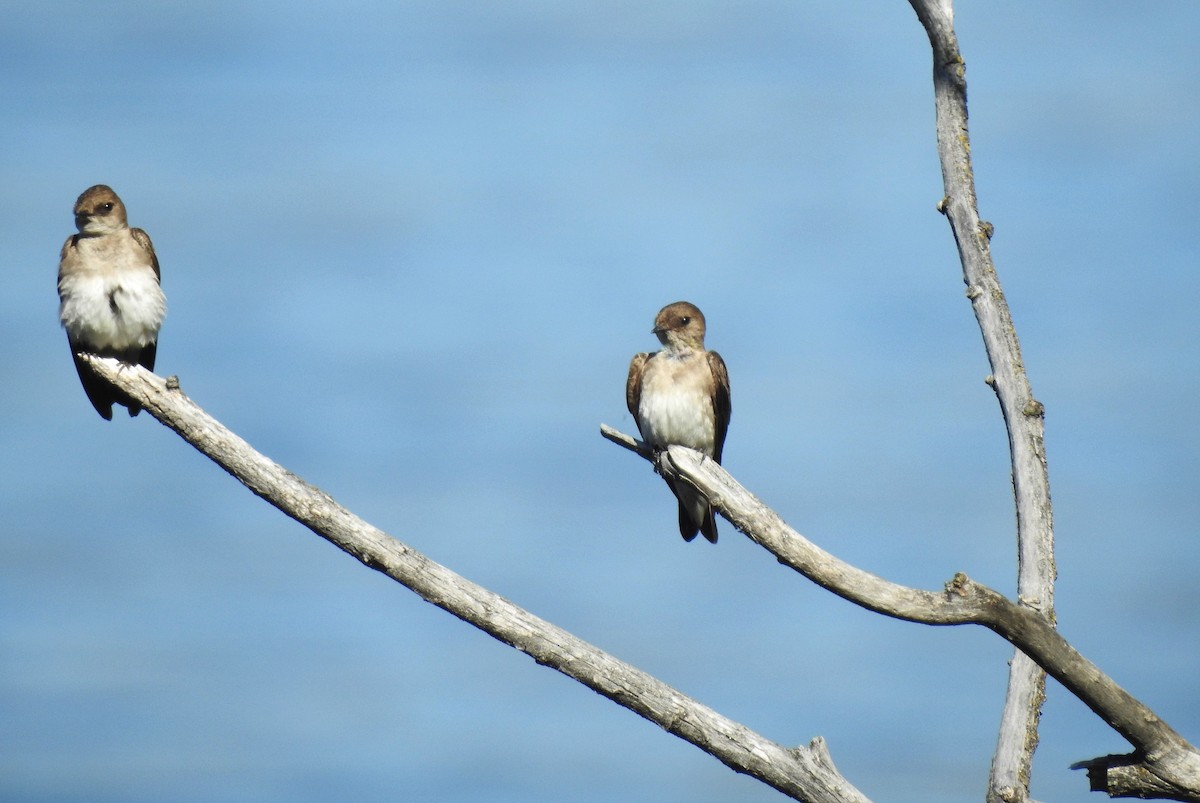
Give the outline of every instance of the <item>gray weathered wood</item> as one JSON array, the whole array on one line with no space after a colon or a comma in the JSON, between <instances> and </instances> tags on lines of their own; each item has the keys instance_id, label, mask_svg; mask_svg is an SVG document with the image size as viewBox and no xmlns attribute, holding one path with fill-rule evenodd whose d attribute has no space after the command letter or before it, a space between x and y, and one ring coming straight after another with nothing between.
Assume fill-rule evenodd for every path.
<instances>
[{"instance_id":1,"label":"gray weathered wood","mask_svg":"<svg viewBox=\"0 0 1200 803\"><path fill-rule=\"evenodd\" d=\"M707 752L737 772L750 775L795 799L817 803L870 803L866 798L838 773L821 738L791 749L772 741L709 708L664 683L447 569L354 515L321 490L309 484L261 454L183 395L175 378L164 380L138 366L122 366L114 360L80 355L96 373L138 401L148 413L222 467L254 493L366 565L394 579L429 602L636 713Z\"/></svg>"},{"instance_id":2,"label":"gray weathered wood","mask_svg":"<svg viewBox=\"0 0 1200 803\"><path fill-rule=\"evenodd\" d=\"M980 625L998 634L1016 647L1131 743L1136 755L1108 757L1087 763L1092 772L1100 771L1103 761L1122 768L1123 789L1129 790L1141 771L1147 781L1136 788L1147 797L1165 797L1160 791L1166 787L1175 791L1171 799L1200 801L1200 753L1152 711L1076 651L1040 613L1029 606L1014 602L960 573L951 578L941 591L928 591L899 585L842 561L801 536L715 462L688 448L673 446L656 454L640 441L603 424L601 435L653 462L658 472L689 482L708 496L711 502L739 531L818 585L862 607L895 618L931 625Z\"/></svg>"},{"instance_id":3,"label":"gray weathered wood","mask_svg":"<svg viewBox=\"0 0 1200 803\"><path fill-rule=\"evenodd\" d=\"M939 207L950 223L959 254L966 286L982 335L992 373L988 380L998 399L1008 434L1017 525L1018 601L1054 623L1053 601L1055 572L1052 511L1045 454L1043 406L1034 397L1024 367L1015 327L990 254L991 225L980 220L974 182L968 126L965 68L954 31L952 0L909 0L928 35L932 50L937 142L945 193ZM1028 799L1032 759L1038 740L1038 724L1045 693L1045 676L1036 665L1017 652L1010 663L1008 688L992 764L987 797L988 803L1022 803Z\"/></svg>"}]
</instances>

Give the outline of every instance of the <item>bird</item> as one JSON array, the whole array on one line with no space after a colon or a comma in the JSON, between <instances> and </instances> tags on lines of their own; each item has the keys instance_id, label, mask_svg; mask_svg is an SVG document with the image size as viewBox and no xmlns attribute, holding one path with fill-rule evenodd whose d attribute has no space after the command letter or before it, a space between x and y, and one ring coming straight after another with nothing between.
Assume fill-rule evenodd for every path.
<instances>
[{"instance_id":1,"label":"bird","mask_svg":"<svg viewBox=\"0 0 1200 803\"><path fill-rule=\"evenodd\" d=\"M730 383L725 363L717 352L705 350L706 321L701 311L693 303L682 301L666 305L657 313L652 331L663 347L653 353L638 353L631 360L626 388L626 401L644 441L658 452L674 444L693 448L720 464L731 413ZM705 495L685 482L664 478L678 500L678 525L683 539L690 543L700 532L714 545L718 537L713 508Z\"/></svg>"},{"instance_id":2,"label":"bird","mask_svg":"<svg viewBox=\"0 0 1200 803\"><path fill-rule=\"evenodd\" d=\"M142 407L106 381L93 374L78 353L116 358L126 365L139 364L152 371L156 358L158 332L166 314L166 300L162 291L160 266L149 236L141 228L129 228L125 204L108 185L98 184L86 189L76 200L73 210L77 233L68 236L61 250L57 284L60 303L59 314L83 389L100 417L111 421L113 403L124 405L132 417L138 414Z\"/></svg>"}]
</instances>

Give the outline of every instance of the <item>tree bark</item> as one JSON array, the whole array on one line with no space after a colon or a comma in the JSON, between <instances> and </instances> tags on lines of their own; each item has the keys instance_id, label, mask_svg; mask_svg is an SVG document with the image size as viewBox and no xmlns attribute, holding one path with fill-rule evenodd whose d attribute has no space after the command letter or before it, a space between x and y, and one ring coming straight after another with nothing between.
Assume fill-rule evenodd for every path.
<instances>
[{"instance_id":1,"label":"tree bark","mask_svg":"<svg viewBox=\"0 0 1200 803\"><path fill-rule=\"evenodd\" d=\"M328 495L267 458L198 407L180 391L177 377L164 380L139 366L124 366L112 359L81 355L91 370L140 403L145 410L223 468L254 493L367 566L399 582L429 602L593 690L707 752L737 772L748 774L797 800L813 803L869 803L868 799L837 772L823 740L818 736L806 746L784 747L709 708L664 683L447 569L346 510Z\"/></svg>"},{"instance_id":2,"label":"tree bark","mask_svg":"<svg viewBox=\"0 0 1200 803\"><path fill-rule=\"evenodd\" d=\"M980 219L974 182L968 126L965 68L954 31L952 0L909 0L931 40L938 152L943 175L944 197L938 207L950 222L963 270L963 276L982 336L992 372L987 381L996 393L1007 430L1017 519L1018 600L1053 624L1055 567L1052 512L1045 452L1043 407L1033 396L1009 309L988 247L994 228ZM989 780L987 803L1023 803L1028 800L1032 758L1038 742L1038 723L1045 696L1045 677L1041 670L1018 651L1011 660L1007 693Z\"/></svg>"},{"instance_id":3,"label":"tree bark","mask_svg":"<svg viewBox=\"0 0 1200 803\"><path fill-rule=\"evenodd\" d=\"M1111 756L1076 765L1099 773L1109 766L1120 768L1120 784L1126 796L1163 797L1163 789L1174 790L1168 799L1200 800L1200 752L1149 709L1076 651L1044 616L1029 606L1012 601L960 573L951 578L940 593L898 585L837 559L790 528L778 515L739 484L723 467L693 450L675 445L656 453L640 441L602 424L601 435L651 461L659 473L693 485L742 533L813 582L855 604L886 616L929 625L980 625L1000 635L1061 684L1136 748L1130 756Z\"/></svg>"},{"instance_id":4,"label":"tree bark","mask_svg":"<svg viewBox=\"0 0 1200 803\"><path fill-rule=\"evenodd\" d=\"M257 452L186 397L175 377L165 380L138 366L125 366L113 359L82 355L83 362L265 500L366 565L396 580L433 604L701 748L736 771L753 776L793 798L812 803L864 803L867 799L837 772L820 737L806 746L784 747L723 716L656 679L458 575L355 516L326 494ZM659 471L700 489L736 528L812 581L854 603L889 616L932 625L978 624L996 632L1030 657L1134 746L1129 756L1107 756L1077 765L1088 769L1093 786L1126 796L1200 801L1200 753L1155 714L1078 653L1039 613L957 573L939 593L901 586L847 564L804 539L718 465L694 450L673 446L656 455L635 439L602 425L603 435L653 461Z\"/></svg>"}]
</instances>

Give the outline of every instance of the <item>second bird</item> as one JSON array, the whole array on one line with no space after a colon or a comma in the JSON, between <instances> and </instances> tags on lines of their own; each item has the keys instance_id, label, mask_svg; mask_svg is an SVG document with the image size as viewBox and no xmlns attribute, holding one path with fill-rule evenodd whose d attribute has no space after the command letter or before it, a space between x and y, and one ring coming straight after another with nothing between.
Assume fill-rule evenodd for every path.
<instances>
[{"instance_id":1,"label":"second bird","mask_svg":"<svg viewBox=\"0 0 1200 803\"><path fill-rule=\"evenodd\" d=\"M645 442L657 450L676 444L693 448L720 463L731 412L730 386L725 364L717 352L704 350L705 319L699 308L688 302L675 302L658 311L652 331L664 347L658 352L635 354L630 366L626 389L627 405ZM667 483L679 501L679 530L685 541L692 541L699 531L710 542L717 543L717 532L714 512L706 496L688 484L667 479Z\"/></svg>"},{"instance_id":2,"label":"second bird","mask_svg":"<svg viewBox=\"0 0 1200 803\"><path fill-rule=\"evenodd\" d=\"M113 403L124 404L132 417L142 408L96 375L75 355L80 352L116 358L127 364L139 364L152 371L155 363L158 332L166 313L166 301L160 287L160 267L149 237L142 229L128 227L125 205L112 189L105 185L94 185L81 194L74 205L74 217L78 233L68 237L61 250L58 280L61 324L65 327L79 377L91 403L102 417L111 421Z\"/></svg>"}]
</instances>

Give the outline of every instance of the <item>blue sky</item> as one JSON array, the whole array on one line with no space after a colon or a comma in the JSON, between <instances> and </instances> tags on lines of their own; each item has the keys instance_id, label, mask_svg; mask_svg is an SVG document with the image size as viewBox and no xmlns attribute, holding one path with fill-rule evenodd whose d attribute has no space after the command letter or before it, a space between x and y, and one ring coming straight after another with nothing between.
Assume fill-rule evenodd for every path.
<instances>
[{"instance_id":1,"label":"blue sky","mask_svg":"<svg viewBox=\"0 0 1200 803\"><path fill-rule=\"evenodd\" d=\"M781 798L620 708L505 648L354 562L264 504L146 415L101 422L80 390L56 316L54 273L75 197L91 183L110 183L157 244L169 306L157 369L254 446L418 550L786 745L824 735L841 772L878 801L957 801L983 795L1010 650L984 631L924 628L871 615L816 589L724 526L718 547L678 539L673 500L646 464L598 437L600 421L633 431L622 393L629 356L656 345L648 330L659 306L683 298L700 305L731 374L734 409L725 466L804 534L844 559L896 581L934 589L957 571L1013 593L1012 514L1004 433L939 197L927 41L907 3L631 3L27 4L9 9L0 36L0 216L10 289L0 300L0 335L14 345L0 399L7 423L0 461L0 799L153 800L752 801ZM1185 2L1154 3L959 4L957 26L967 65L978 192L1036 396L1043 402L1059 545L1059 626L1077 647L1194 742L1199 737L1198 504L1196 226L1200 180L1200 8ZM1051 684L1033 793L1067 803L1092 798L1069 763L1127 747L1079 703Z\"/></svg>"}]
</instances>

